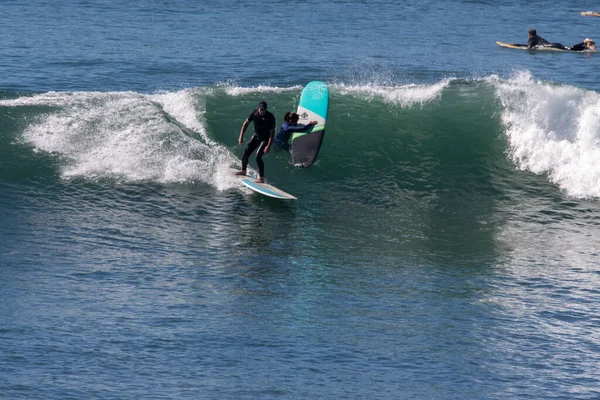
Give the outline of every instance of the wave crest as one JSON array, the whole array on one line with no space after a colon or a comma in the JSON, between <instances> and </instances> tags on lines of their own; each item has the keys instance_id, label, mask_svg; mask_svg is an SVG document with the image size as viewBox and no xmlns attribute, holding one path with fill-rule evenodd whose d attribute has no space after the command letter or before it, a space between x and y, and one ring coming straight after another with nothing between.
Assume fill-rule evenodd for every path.
<instances>
[{"instance_id":1,"label":"wave crest","mask_svg":"<svg viewBox=\"0 0 600 400\"><path fill-rule=\"evenodd\" d=\"M502 119L510 147L511 158L523 170L527 170L537 174L547 174L550 180L571 196L582 198L591 197L600 197L600 97L598 93L570 86L550 84L534 80L529 72L520 72L513 78L505 81L497 80L495 84L498 98L503 107Z\"/></svg>"}]
</instances>

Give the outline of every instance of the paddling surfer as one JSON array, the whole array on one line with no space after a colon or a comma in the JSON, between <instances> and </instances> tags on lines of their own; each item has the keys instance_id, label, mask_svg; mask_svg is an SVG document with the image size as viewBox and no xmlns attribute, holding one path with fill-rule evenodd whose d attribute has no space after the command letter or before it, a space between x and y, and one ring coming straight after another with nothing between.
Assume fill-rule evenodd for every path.
<instances>
[{"instance_id":1,"label":"paddling surfer","mask_svg":"<svg viewBox=\"0 0 600 400\"><path fill-rule=\"evenodd\" d=\"M536 29L530 29L528 32L528 42L527 46L531 49L538 47L547 47L561 49L565 50L569 48L561 44L556 42L552 43L549 42L543 38L537 35Z\"/></svg>"},{"instance_id":2,"label":"paddling surfer","mask_svg":"<svg viewBox=\"0 0 600 400\"><path fill-rule=\"evenodd\" d=\"M535 29L530 29L528 32L528 48L533 49L542 47L551 48L555 48L563 50L580 51L596 51L595 43L592 39L586 38L580 43L578 43L570 47L565 46L560 43L550 43L546 40L538 35Z\"/></svg>"}]
</instances>

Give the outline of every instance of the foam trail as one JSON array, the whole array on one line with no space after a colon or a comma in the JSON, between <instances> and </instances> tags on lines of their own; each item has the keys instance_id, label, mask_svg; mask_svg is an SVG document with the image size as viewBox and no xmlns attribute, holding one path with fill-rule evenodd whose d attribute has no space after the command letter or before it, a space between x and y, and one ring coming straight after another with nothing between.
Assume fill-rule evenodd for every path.
<instances>
[{"instance_id":1,"label":"foam trail","mask_svg":"<svg viewBox=\"0 0 600 400\"><path fill-rule=\"evenodd\" d=\"M521 72L505 82L495 77L488 78L495 85L498 97L503 107L502 121L506 128L512 159L523 170L527 170L537 174L547 173L550 180L571 196L579 198L600 198L600 97L598 93L569 86L560 86L535 81L528 72Z\"/></svg>"},{"instance_id":2,"label":"foam trail","mask_svg":"<svg viewBox=\"0 0 600 400\"><path fill-rule=\"evenodd\" d=\"M153 101L161 105L164 111L173 117L187 128L192 130L200 134L203 142L207 144L207 149L201 154L205 161L203 167L205 182L209 183L221 190L225 190L234 186L239 186L235 177L232 176L230 166L233 164L238 164L239 160L225 147L210 139L206 130L206 126L203 117L206 108L205 104L206 96L212 94L212 90L208 89L187 89L177 92L167 92L150 96Z\"/></svg>"},{"instance_id":3,"label":"foam trail","mask_svg":"<svg viewBox=\"0 0 600 400\"><path fill-rule=\"evenodd\" d=\"M54 106L53 111L43 115L25 130L23 139L37 150L57 154L63 161L61 174L64 178L83 177L94 179L110 178L131 181L182 182L205 182L223 190L237 185L234 179L219 181L220 171L229 170L229 166L237 160L223 147L213 145L208 139L203 121L197 117L203 110L197 110L194 104L194 93L188 90L176 93L147 96L131 92L105 93L78 92L72 93L50 93L2 102L7 106L36 105ZM169 121L156 103L160 103L166 113L172 113L179 124ZM199 133L201 141L186 134L181 127Z\"/></svg>"}]
</instances>

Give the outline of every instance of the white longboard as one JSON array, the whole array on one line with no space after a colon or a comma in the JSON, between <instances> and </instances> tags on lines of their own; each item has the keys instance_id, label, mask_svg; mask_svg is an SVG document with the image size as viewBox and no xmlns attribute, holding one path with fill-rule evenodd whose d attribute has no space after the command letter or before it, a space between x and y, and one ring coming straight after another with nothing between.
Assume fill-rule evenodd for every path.
<instances>
[{"instance_id":1,"label":"white longboard","mask_svg":"<svg viewBox=\"0 0 600 400\"><path fill-rule=\"evenodd\" d=\"M496 44L502 47L507 48L524 50L531 51L546 51L565 52L569 52L584 53L587 51L576 51L568 49L557 48L544 46L537 46L530 48L524 44L514 44L497 41Z\"/></svg>"},{"instance_id":2,"label":"white longboard","mask_svg":"<svg viewBox=\"0 0 600 400\"><path fill-rule=\"evenodd\" d=\"M254 182L256 178L249 176L238 176L243 184L250 189L256 192L269 197L285 200L296 200L296 197L277 188L269 184L265 183L260 183Z\"/></svg>"}]
</instances>

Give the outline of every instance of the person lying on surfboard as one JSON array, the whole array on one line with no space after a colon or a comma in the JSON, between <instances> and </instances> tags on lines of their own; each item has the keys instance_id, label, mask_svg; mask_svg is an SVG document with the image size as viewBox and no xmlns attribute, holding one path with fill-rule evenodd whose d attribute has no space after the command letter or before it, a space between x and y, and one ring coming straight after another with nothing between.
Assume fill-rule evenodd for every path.
<instances>
[{"instance_id":1,"label":"person lying on surfboard","mask_svg":"<svg viewBox=\"0 0 600 400\"><path fill-rule=\"evenodd\" d=\"M530 29L528 32L528 42L527 47L531 49L542 48L554 48L562 50L581 51L596 51L595 45L594 41L588 38L584 39L583 42L574 45L570 47L562 45L561 43L550 43L546 40L538 35L535 29ZM515 46L526 46L524 45L515 44Z\"/></svg>"},{"instance_id":2,"label":"person lying on surfboard","mask_svg":"<svg viewBox=\"0 0 600 400\"><path fill-rule=\"evenodd\" d=\"M249 157L257 148L256 160L259 171L259 177L254 181L258 183L264 183L264 163L262 160L263 154L268 154L274 135L276 122L273 114L267 110L267 105L266 101L261 101L258 105L257 109L253 110L243 124L239 136L238 143L242 146L244 134L250 122L254 122L254 134L248 143L244 151L242 158L242 167L240 171L236 172L236 175L246 175L246 173Z\"/></svg>"},{"instance_id":3,"label":"person lying on surfboard","mask_svg":"<svg viewBox=\"0 0 600 400\"><path fill-rule=\"evenodd\" d=\"M527 43L528 48L532 49L536 47L548 47L566 50L570 49L562 44L556 42L552 43L549 42L543 38L537 35L536 29L529 29L528 34L528 45Z\"/></svg>"},{"instance_id":4,"label":"person lying on surfboard","mask_svg":"<svg viewBox=\"0 0 600 400\"><path fill-rule=\"evenodd\" d=\"M303 124L298 124L299 116L297 113L287 112L284 117L284 122L281 127L279 131L275 137L275 145L282 149L286 151L290 151L289 143L289 139L293 132L304 132L308 131L314 127L318 122L316 121L312 121L305 125Z\"/></svg>"}]
</instances>

